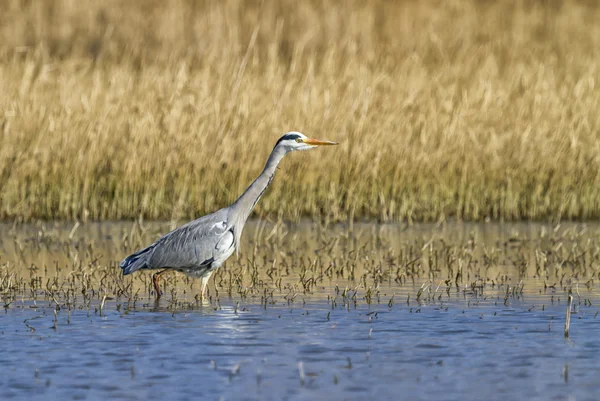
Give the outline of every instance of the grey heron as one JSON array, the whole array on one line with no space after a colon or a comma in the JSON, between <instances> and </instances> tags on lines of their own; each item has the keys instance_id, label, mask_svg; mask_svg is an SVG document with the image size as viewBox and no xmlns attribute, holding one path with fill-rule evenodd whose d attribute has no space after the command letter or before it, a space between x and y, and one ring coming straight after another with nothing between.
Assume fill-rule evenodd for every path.
<instances>
[{"instance_id":1,"label":"grey heron","mask_svg":"<svg viewBox=\"0 0 600 401\"><path fill-rule=\"evenodd\" d=\"M164 269L153 275L153 283L157 298L161 296L159 281L161 275L170 270L175 270L191 276L201 278L201 297L205 298L206 286L211 274L224 263L239 247L241 234L246 221L259 200L271 182L278 165L287 153L298 150L305 150L324 145L336 145L335 142L311 139L299 132L288 132L279 139L273 149L261 174L232 205L192 221L168 233L147 247L134 253L123 260L120 264L123 274L127 275L139 270L150 269Z\"/></svg>"}]
</instances>

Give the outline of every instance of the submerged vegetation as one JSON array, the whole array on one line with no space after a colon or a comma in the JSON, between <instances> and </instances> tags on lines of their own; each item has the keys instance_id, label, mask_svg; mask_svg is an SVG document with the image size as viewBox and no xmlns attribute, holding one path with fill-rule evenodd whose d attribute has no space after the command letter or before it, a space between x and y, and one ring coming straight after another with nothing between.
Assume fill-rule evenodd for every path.
<instances>
[{"instance_id":1,"label":"submerged vegetation","mask_svg":"<svg viewBox=\"0 0 600 401\"><path fill-rule=\"evenodd\" d=\"M290 230L286 224L252 223L243 245L245 257L231 259L215 273L215 279L209 286L209 301L200 301L200 281L175 272L164 277L162 301L152 302L155 296L150 271L124 277L113 260L157 236L164 227L122 223L94 224L85 228L41 225L4 233L3 258L0 267L0 296L5 308L19 307L25 302L44 302L58 310L86 310L90 313L101 313L106 304L122 313L141 308L165 308L172 312L203 307L219 309L222 302L228 305L259 305L264 308L326 301L332 310L357 308L366 305L381 308L405 307L411 311L417 311L424 306L443 308L461 301L470 307L481 303L503 306L534 301L530 308L545 308L544 300L550 305L563 302L572 294L576 308L589 308L597 301L600 276L600 234L597 230L577 226L548 228L541 225L534 228L516 227L507 232L500 226L484 228L473 226L471 231L456 225L443 230L432 226L428 229L407 233L394 226L363 226L352 231L338 226L331 228L303 225L300 230ZM520 299L525 291L531 300Z\"/></svg>"},{"instance_id":2,"label":"submerged vegetation","mask_svg":"<svg viewBox=\"0 0 600 401\"><path fill-rule=\"evenodd\" d=\"M489 219L600 218L600 92L596 84L600 79L600 6L590 1L310 1L198 1L90 2L51 0L39 2L8 1L2 6L0 26L0 219L119 219L124 218L183 219L209 212L232 202L260 171L276 138L290 129L341 142L335 152L295 155L289 159L257 210L260 215L296 219L304 215L339 220L374 218L384 221L442 221L449 217L478 220ZM97 289L116 295L120 288L101 284Z\"/></svg>"}]
</instances>

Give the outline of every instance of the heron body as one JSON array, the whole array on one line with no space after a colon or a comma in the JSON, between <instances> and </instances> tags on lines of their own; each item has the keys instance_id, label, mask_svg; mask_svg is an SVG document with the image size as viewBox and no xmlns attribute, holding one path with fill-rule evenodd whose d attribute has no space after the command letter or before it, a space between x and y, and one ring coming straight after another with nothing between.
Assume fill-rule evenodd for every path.
<instances>
[{"instance_id":1,"label":"heron body","mask_svg":"<svg viewBox=\"0 0 600 401\"><path fill-rule=\"evenodd\" d=\"M144 269L165 269L153 275L153 279L156 295L160 297L159 276L169 270L175 270L202 279L202 297L205 296L206 285L212 273L224 263L239 248L240 240L244 225L252 211L272 180L278 164L288 152L299 150L306 150L322 145L334 145L334 142L311 139L298 132L289 132L278 140L261 174L232 205L192 221L168 233L149 246L125 258L119 265L125 275Z\"/></svg>"}]
</instances>

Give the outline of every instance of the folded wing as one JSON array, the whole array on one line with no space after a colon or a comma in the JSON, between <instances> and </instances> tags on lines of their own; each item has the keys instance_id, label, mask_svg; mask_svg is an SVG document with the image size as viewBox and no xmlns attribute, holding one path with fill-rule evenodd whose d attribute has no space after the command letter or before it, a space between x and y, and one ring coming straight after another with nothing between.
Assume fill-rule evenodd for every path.
<instances>
[{"instance_id":1,"label":"folded wing","mask_svg":"<svg viewBox=\"0 0 600 401\"><path fill-rule=\"evenodd\" d=\"M126 275L140 269L172 268L185 270L209 267L222 253L222 249L233 246L233 235L227 221L227 213L224 209L193 221L167 234L148 247L135 253L124 260L120 265Z\"/></svg>"}]
</instances>

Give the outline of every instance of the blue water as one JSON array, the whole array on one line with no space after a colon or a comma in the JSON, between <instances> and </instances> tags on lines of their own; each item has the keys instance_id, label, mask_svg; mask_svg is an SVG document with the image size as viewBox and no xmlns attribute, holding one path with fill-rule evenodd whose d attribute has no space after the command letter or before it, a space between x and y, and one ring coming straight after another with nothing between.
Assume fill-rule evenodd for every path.
<instances>
[{"instance_id":1,"label":"blue water","mask_svg":"<svg viewBox=\"0 0 600 401\"><path fill-rule=\"evenodd\" d=\"M275 305L267 308L251 303L238 307L222 303L221 308L207 307L173 313L165 309L142 309L123 314L110 303L105 304L103 315L83 310L71 312L69 324L65 312L59 311L56 324L53 307L13 307L1 317L0 399L60 400L69 399L101 400L106 399L157 400L172 399L277 400L314 400L405 399L485 400L506 399L549 400L556 399L596 400L600 394L600 318L594 316L598 309L593 307L580 308L572 317L570 340L563 337L565 305L545 305L543 310L518 301L507 307L501 302L485 302L469 307L458 301L434 305L401 305L333 309L326 301L300 305Z\"/></svg>"}]
</instances>

